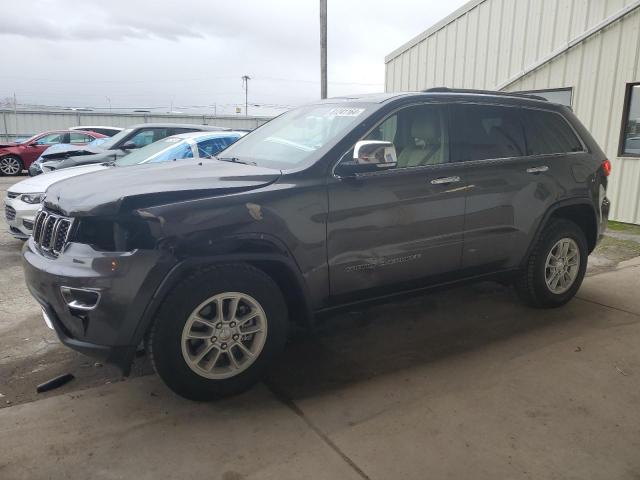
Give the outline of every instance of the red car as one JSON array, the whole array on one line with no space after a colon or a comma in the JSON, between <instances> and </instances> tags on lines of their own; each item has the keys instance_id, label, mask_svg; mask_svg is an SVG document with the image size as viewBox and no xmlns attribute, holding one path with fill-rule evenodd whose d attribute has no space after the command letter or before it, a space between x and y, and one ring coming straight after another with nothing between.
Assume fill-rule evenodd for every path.
<instances>
[{"instance_id":1,"label":"red car","mask_svg":"<svg viewBox=\"0 0 640 480\"><path fill-rule=\"evenodd\" d=\"M83 145L95 140L106 136L95 132L78 130L61 130L59 131L49 131L38 134L20 143L12 143L0 144L0 175L10 176L19 175L23 169L28 169L32 162L36 160L47 148L53 145L62 143L66 144Z\"/></svg>"}]
</instances>

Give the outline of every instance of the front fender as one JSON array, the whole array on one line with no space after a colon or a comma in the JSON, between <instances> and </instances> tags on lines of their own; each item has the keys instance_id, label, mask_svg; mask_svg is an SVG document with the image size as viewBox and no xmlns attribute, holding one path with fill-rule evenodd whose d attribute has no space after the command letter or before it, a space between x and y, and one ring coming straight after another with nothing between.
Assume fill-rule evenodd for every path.
<instances>
[{"instance_id":1,"label":"front fender","mask_svg":"<svg viewBox=\"0 0 640 480\"><path fill-rule=\"evenodd\" d=\"M300 304L299 312L302 316L301 323L310 324L313 317L311 302L307 286L299 269L292 257L285 255L280 251L274 249L276 245L263 242L264 247L272 247L272 251L264 251L255 253L239 252L232 254L199 256L186 258L178 262L167 274L158 287L148 303L131 340L131 345L138 345L144 340L163 301L172 289L191 273L199 269L216 264L247 263L262 269L269 273L268 265L277 266L279 270L287 273L291 283L287 287L297 289L295 297Z\"/></svg>"}]
</instances>

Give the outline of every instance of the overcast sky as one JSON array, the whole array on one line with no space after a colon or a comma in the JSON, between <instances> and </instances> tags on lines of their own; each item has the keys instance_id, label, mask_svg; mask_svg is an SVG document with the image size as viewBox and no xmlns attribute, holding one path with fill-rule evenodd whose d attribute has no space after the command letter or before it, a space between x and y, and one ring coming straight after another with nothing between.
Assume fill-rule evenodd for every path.
<instances>
[{"instance_id":1,"label":"overcast sky","mask_svg":"<svg viewBox=\"0 0 640 480\"><path fill-rule=\"evenodd\" d=\"M230 113L245 100L240 76L249 74L249 103L289 106L319 99L319 0L157 0L153 1L129 0L1 0L0 53L2 65L0 72L0 98L16 95L18 103L94 107L152 107L189 112L188 106L217 106L218 112ZM384 91L384 56L464 4L466 0L328 0L328 62L329 96L360 92ZM249 113L273 113L269 111L249 108Z\"/></svg>"}]
</instances>

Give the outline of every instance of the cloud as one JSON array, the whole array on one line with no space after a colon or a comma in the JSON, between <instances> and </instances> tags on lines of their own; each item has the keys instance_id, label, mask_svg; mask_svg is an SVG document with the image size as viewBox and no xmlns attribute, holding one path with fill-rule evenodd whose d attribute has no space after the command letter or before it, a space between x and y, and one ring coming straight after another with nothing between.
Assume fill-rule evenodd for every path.
<instances>
[{"instance_id":1,"label":"cloud","mask_svg":"<svg viewBox=\"0 0 640 480\"><path fill-rule=\"evenodd\" d=\"M318 0L154 0L30 0L3 4L1 38L4 65L21 64L19 69L4 68L0 75L0 97L16 92L20 102L82 106L106 106L108 97L112 106L125 106L218 105L231 111L245 100L240 76L250 74L250 99L257 103L291 105L313 100L319 97L319 25ZM396 0L391 3L386 0L328 0L329 94L334 95L384 90L384 56L461 5L465 0ZM25 58L38 60L24 63Z\"/></svg>"}]
</instances>

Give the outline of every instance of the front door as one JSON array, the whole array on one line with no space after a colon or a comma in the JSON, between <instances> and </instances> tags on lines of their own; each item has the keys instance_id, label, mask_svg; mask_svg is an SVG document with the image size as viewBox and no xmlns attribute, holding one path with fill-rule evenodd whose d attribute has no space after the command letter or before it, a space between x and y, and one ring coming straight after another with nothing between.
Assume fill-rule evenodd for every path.
<instances>
[{"instance_id":1,"label":"front door","mask_svg":"<svg viewBox=\"0 0 640 480\"><path fill-rule=\"evenodd\" d=\"M374 129L365 139L392 141L396 147L398 163L395 168L359 175L355 178L333 178L328 185L329 211L327 239L331 295L337 296L378 287L396 286L458 269L461 261L465 197L465 181L460 164L452 164L449 160L448 115L446 106L434 104L425 104L404 108L391 115Z\"/></svg>"}]
</instances>

